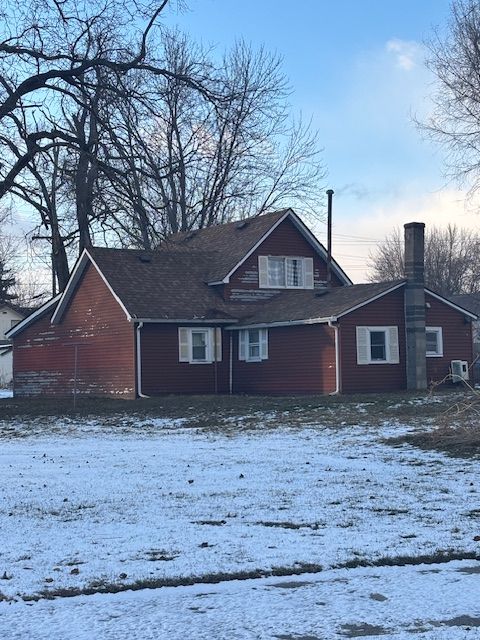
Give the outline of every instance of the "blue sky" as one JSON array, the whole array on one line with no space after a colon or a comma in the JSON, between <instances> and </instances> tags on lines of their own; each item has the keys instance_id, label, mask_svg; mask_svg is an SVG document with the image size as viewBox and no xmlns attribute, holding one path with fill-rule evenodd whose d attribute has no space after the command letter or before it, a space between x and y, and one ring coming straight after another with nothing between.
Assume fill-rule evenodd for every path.
<instances>
[{"instance_id":1,"label":"blue sky","mask_svg":"<svg viewBox=\"0 0 480 640\"><path fill-rule=\"evenodd\" d=\"M432 107L429 97L433 91L433 78L424 66L425 49L423 44L435 27L444 28L449 16L449 0L298 0L294 2L266 0L188 0L188 10L171 14L169 20L205 44L217 46L220 51L240 38L258 47L263 46L283 57L284 69L292 88L291 102L293 111L313 120L314 126L318 129L328 171L327 185L335 190L334 211L334 253L355 281L365 280L367 255L383 237L395 227L414 220L444 226L453 220L461 226L478 227L478 218L465 206L465 193L445 178L442 150L424 140L412 122L412 116L425 117ZM319 224L314 231L324 240L324 225Z\"/></svg>"}]
</instances>

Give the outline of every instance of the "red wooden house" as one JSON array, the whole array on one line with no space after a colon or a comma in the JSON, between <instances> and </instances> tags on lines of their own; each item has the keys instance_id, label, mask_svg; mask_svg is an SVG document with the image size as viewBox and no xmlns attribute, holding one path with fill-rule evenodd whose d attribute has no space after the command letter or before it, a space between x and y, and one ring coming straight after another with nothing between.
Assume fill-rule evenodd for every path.
<instances>
[{"instance_id":1,"label":"red wooden house","mask_svg":"<svg viewBox=\"0 0 480 640\"><path fill-rule=\"evenodd\" d=\"M73 392L131 398L170 393L249 393L282 394L391 391L409 388L420 389L448 375L452 360L472 362L471 322L477 316L423 286L423 225L406 225L406 279L389 282L354 285L333 259L327 283L327 251L291 209L174 236L165 246L153 252L99 248L85 250L75 266L66 290L8 332L14 344L14 395L67 395Z\"/></svg>"}]
</instances>

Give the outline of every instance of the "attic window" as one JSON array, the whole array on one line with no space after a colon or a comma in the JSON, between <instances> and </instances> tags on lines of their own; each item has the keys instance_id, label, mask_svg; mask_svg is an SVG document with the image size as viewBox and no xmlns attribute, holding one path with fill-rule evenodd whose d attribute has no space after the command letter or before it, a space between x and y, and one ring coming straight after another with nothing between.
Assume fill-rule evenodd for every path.
<instances>
[{"instance_id":1,"label":"attic window","mask_svg":"<svg viewBox=\"0 0 480 640\"><path fill-rule=\"evenodd\" d=\"M313 259L309 258L290 256L259 256L259 287L264 288L308 289L313 289Z\"/></svg>"}]
</instances>

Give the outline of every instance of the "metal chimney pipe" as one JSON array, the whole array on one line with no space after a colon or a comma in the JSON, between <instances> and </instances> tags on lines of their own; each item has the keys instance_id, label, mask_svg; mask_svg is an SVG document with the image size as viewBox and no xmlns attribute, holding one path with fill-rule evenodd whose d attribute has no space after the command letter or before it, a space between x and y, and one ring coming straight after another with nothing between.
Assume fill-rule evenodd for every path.
<instances>
[{"instance_id":1,"label":"metal chimney pipe","mask_svg":"<svg viewBox=\"0 0 480 640\"><path fill-rule=\"evenodd\" d=\"M327 278L327 286L331 286L332 274L331 268L332 258L332 199L335 192L331 189L326 190L327 198Z\"/></svg>"}]
</instances>

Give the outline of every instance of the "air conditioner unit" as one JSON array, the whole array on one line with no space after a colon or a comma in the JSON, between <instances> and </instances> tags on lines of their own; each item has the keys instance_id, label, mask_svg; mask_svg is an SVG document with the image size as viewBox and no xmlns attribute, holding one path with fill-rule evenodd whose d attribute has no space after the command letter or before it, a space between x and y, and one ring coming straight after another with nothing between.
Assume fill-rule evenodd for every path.
<instances>
[{"instance_id":1,"label":"air conditioner unit","mask_svg":"<svg viewBox=\"0 0 480 640\"><path fill-rule=\"evenodd\" d=\"M455 383L460 382L464 380L469 380L469 375L468 362L461 360L451 360L451 371L452 381Z\"/></svg>"}]
</instances>

